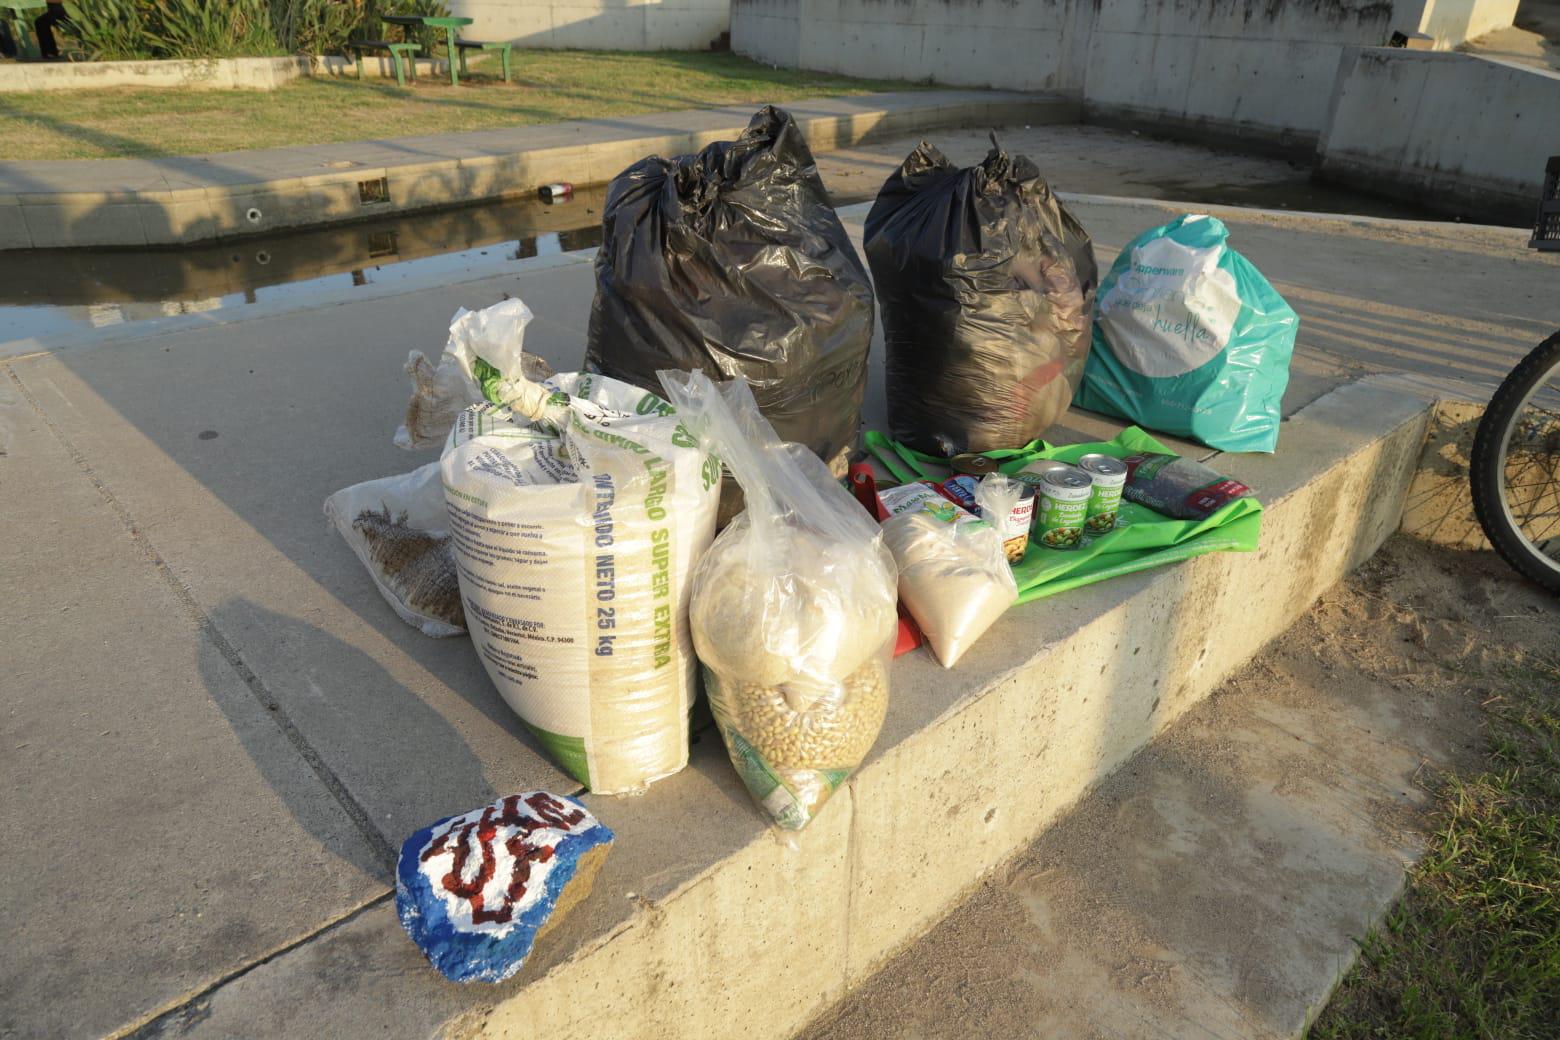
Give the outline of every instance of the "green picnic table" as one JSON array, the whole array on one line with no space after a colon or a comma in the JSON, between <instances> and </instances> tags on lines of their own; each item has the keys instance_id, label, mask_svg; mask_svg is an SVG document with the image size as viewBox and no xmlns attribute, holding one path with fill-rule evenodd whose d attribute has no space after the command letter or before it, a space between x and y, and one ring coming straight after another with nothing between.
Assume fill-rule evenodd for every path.
<instances>
[{"instance_id":1,"label":"green picnic table","mask_svg":"<svg viewBox=\"0 0 1560 1040\"><path fill-rule=\"evenodd\" d=\"M457 16L381 15L381 20L385 23L402 26L404 32L414 26L425 26L445 29L447 45L447 57L452 86L458 86L456 32L459 27L473 24L474 18Z\"/></svg>"},{"instance_id":2,"label":"green picnic table","mask_svg":"<svg viewBox=\"0 0 1560 1040\"><path fill-rule=\"evenodd\" d=\"M0 0L0 9L9 12L6 20L12 22L15 27L15 34L18 57L42 57L38 48L32 24L36 15L30 16L25 12L44 10L48 5L46 0Z\"/></svg>"}]
</instances>

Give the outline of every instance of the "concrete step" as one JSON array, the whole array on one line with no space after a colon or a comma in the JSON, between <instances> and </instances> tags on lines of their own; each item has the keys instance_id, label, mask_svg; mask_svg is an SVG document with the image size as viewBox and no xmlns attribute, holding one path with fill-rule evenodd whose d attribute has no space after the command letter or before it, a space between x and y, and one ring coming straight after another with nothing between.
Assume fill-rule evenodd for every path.
<instances>
[{"instance_id":1,"label":"concrete step","mask_svg":"<svg viewBox=\"0 0 1560 1040\"><path fill-rule=\"evenodd\" d=\"M746 127L757 105L737 106L471 132L170 158L0 163L0 249L162 245L254 235L291 227L316 226L534 193L539 185L554 182L603 183L648 154L676 155L736 136ZM823 152L883 136L952 127L1079 121L1079 102L1058 96L977 90L927 90L804 100L786 104L815 151Z\"/></svg>"},{"instance_id":2,"label":"concrete step","mask_svg":"<svg viewBox=\"0 0 1560 1040\"><path fill-rule=\"evenodd\" d=\"M787 1037L936 923L976 885L1227 678L1396 530L1433 410L1429 400L1362 382L1340 387L1295 414L1284 426L1282 454L1270 457L1214 455L1211 465L1256 487L1268 509L1258 552L1205 556L1173 568L1129 576L1009 611L962 667L947 673L921 653L897 661L888 721L869 759L810 828L790 843L766 827L707 730L690 768L636 800L591 798L592 810L619 835L591 899L551 935L517 978L494 988L444 984L406 940L387 898L220 982L145 1028L147 1035L193 1037L245 1035L536 1035L539 1022L555 1038Z\"/></svg>"},{"instance_id":3,"label":"concrete step","mask_svg":"<svg viewBox=\"0 0 1560 1040\"><path fill-rule=\"evenodd\" d=\"M1560 623L1560 605L1489 553L1447 553L1399 535L1207 700L1193 708L1031 845L993 873L966 902L839 1005L811 1024L798 1040L965 1040L968 1036L1128 1040L1286 1040L1303 1036L1358 953L1360 940L1397 901L1409 866L1425 853L1436 825L1431 790L1448 769L1463 772L1483 766L1480 703L1505 691L1509 678L1488 668L1544 646ZM1508 619L1491 632L1491 614Z\"/></svg>"}]
</instances>

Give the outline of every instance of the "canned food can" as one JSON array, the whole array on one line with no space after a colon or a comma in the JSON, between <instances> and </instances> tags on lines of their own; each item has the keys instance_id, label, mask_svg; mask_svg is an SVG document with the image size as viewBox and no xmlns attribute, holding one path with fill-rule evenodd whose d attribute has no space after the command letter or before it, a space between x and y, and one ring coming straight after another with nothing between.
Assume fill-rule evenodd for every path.
<instances>
[{"instance_id":1,"label":"canned food can","mask_svg":"<svg viewBox=\"0 0 1560 1040\"><path fill-rule=\"evenodd\" d=\"M1052 472L1074 470L1072 466L1056 460L1037 460L1026 465L1016 473L1012 474L1013 479L1034 487L1038 487L1046 474Z\"/></svg>"},{"instance_id":2,"label":"canned food can","mask_svg":"<svg viewBox=\"0 0 1560 1040\"><path fill-rule=\"evenodd\" d=\"M1035 536L1041 546L1058 549L1074 549L1082 542L1093 483L1089 474L1067 465L1064 469L1047 472L1036 487Z\"/></svg>"},{"instance_id":3,"label":"canned food can","mask_svg":"<svg viewBox=\"0 0 1560 1040\"><path fill-rule=\"evenodd\" d=\"M1021 561L1027 551L1036 503L1036 488L1028 483L1019 483L1020 495L1001 524L1001 531L1008 560L1013 563Z\"/></svg>"},{"instance_id":4,"label":"canned food can","mask_svg":"<svg viewBox=\"0 0 1560 1040\"><path fill-rule=\"evenodd\" d=\"M1086 517L1086 525L1091 534L1107 533L1116 526L1123 490L1128 474L1128 467L1120 460L1106 454L1092 453L1079 457L1076 466L1090 477L1092 486Z\"/></svg>"}]
</instances>

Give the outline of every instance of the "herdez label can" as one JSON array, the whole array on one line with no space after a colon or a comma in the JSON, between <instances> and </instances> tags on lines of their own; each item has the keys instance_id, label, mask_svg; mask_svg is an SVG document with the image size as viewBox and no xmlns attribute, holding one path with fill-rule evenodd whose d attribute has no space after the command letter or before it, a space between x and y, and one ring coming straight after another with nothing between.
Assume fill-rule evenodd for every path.
<instances>
[{"instance_id":1,"label":"herdez label can","mask_svg":"<svg viewBox=\"0 0 1560 1040\"><path fill-rule=\"evenodd\" d=\"M1064 464L1062 469L1053 469L1043 475L1036 488L1036 500L1034 537L1041 546L1058 549L1073 549L1079 545L1083 536L1093 481L1087 473Z\"/></svg>"},{"instance_id":2,"label":"herdez label can","mask_svg":"<svg viewBox=\"0 0 1560 1040\"><path fill-rule=\"evenodd\" d=\"M1026 482L1019 482L1020 495L1006 517L1002 518L999 526L1007 558L1011 564L1021 561L1027 551L1036 505L1036 487Z\"/></svg>"},{"instance_id":3,"label":"herdez label can","mask_svg":"<svg viewBox=\"0 0 1560 1040\"><path fill-rule=\"evenodd\" d=\"M1090 477L1092 487L1086 513L1086 526L1091 534L1104 534L1116 526L1124 486L1128 476L1128 467L1124 462L1111 456L1099 453L1090 453L1080 457L1075 465Z\"/></svg>"},{"instance_id":4,"label":"herdez label can","mask_svg":"<svg viewBox=\"0 0 1560 1040\"><path fill-rule=\"evenodd\" d=\"M1075 468L1061 461L1041 459L1027 464L1020 470L1012 475L1012 478L1022 483L1038 488L1046 473L1071 470Z\"/></svg>"}]
</instances>

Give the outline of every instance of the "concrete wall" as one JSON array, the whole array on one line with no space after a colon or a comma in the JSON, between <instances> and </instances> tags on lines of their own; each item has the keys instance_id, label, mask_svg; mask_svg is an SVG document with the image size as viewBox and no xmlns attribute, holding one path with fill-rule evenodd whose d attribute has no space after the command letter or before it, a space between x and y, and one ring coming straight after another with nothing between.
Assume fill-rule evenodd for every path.
<instances>
[{"instance_id":1,"label":"concrete wall","mask_svg":"<svg viewBox=\"0 0 1560 1040\"><path fill-rule=\"evenodd\" d=\"M1089 44L1085 104L1088 118L1157 122L1164 126L1268 141L1301 150L1312 146L1325 121L1340 56L1347 45L1385 43L1392 30L1392 5L1370 0L1304 0L1273 5L1246 0L1102 0Z\"/></svg>"},{"instance_id":2,"label":"concrete wall","mask_svg":"<svg viewBox=\"0 0 1560 1040\"><path fill-rule=\"evenodd\" d=\"M1398 22L1394 27L1406 31L1418 31L1434 37L1437 49L1446 50L1454 48L1466 41L1496 30L1511 27L1520 0L1419 0L1397 4ZM1415 18L1415 7L1420 8Z\"/></svg>"},{"instance_id":3,"label":"concrete wall","mask_svg":"<svg viewBox=\"0 0 1560 1040\"><path fill-rule=\"evenodd\" d=\"M1164 127L1260 138L1300 150L1311 148L1324 122L1340 56L1346 46L1384 43L1394 27L1394 6L1384 0L1153 0L732 0L732 45L737 51L769 63L845 73L1081 94L1090 118L1155 122Z\"/></svg>"},{"instance_id":4,"label":"concrete wall","mask_svg":"<svg viewBox=\"0 0 1560 1040\"><path fill-rule=\"evenodd\" d=\"M1470 54L1378 48L1351 49L1341 64L1330 116L1319 146L1319 177L1376 190L1386 187L1435 207L1467 207L1503 214L1515 224L1531 223L1546 158L1560 148L1560 74Z\"/></svg>"},{"instance_id":5,"label":"concrete wall","mask_svg":"<svg viewBox=\"0 0 1560 1040\"><path fill-rule=\"evenodd\" d=\"M858 75L913 80L931 79L946 84L1016 89L1080 92L1093 4L1088 0L732 0L732 45L737 51L771 64Z\"/></svg>"},{"instance_id":6,"label":"concrete wall","mask_svg":"<svg viewBox=\"0 0 1560 1040\"><path fill-rule=\"evenodd\" d=\"M463 32L469 39L506 40L523 47L622 50L707 49L730 25L730 0L447 0L451 13L475 18L475 22Z\"/></svg>"}]
</instances>

